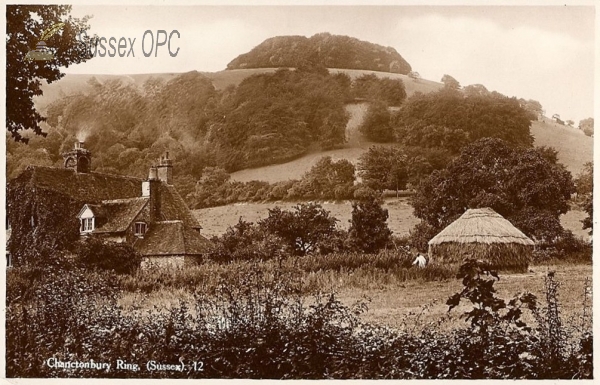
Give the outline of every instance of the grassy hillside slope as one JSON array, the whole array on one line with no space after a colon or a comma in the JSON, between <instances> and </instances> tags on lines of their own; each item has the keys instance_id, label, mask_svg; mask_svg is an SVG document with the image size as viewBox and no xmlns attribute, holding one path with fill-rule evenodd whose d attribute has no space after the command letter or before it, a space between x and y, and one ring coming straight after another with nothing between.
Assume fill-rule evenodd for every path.
<instances>
[{"instance_id":1,"label":"grassy hillside slope","mask_svg":"<svg viewBox=\"0 0 600 385\"><path fill-rule=\"evenodd\" d=\"M558 150L558 158L575 177L583 170L583 165L587 162L593 161L593 138L586 136L583 132L576 128L558 124L545 117L543 121L537 121L533 122L531 130L535 139L534 144L537 146L551 146Z\"/></svg>"}]
</instances>

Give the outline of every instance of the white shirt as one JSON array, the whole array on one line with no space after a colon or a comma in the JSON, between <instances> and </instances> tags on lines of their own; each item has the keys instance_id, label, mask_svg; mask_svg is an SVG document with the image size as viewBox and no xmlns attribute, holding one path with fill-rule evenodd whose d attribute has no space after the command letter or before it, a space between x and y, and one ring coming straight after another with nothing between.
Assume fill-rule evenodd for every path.
<instances>
[{"instance_id":1,"label":"white shirt","mask_svg":"<svg viewBox=\"0 0 600 385\"><path fill-rule=\"evenodd\" d=\"M419 254L414 261L412 265L416 265L421 268L425 266L427 262L425 258L425 257L420 254Z\"/></svg>"}]
</instances>

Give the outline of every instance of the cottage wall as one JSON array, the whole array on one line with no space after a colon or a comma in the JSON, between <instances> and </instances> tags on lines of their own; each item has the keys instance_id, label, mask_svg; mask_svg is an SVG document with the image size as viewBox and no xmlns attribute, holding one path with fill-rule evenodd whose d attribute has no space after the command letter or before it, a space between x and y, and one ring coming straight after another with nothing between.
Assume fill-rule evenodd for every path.
<instances>
[{"instance_id":1,"label":"cottage wall","mask_svg":"<svg viewBox=\"0 0 600 385\"><path fill-rule=\"evenodd\" d=\"M141 268L150 268L154 267L161 268L183 268L185 265L185 257L182 255L175 255L171 256L155 256L143 257L141 263Z\"/></svg>"},{"instance_id":2,"label":"cottage wall","mask_svg":"<svg viewBox=\"0 0 600 385\"><path fill-rule=\"evenodd\" d=\"M154 267L161 268L181 268L196 265L200 262L202 257L200 256L168 255L170 256L150 256L142 258L141 267L144 268L150 268Z\"/></svg>"}]
</instances>

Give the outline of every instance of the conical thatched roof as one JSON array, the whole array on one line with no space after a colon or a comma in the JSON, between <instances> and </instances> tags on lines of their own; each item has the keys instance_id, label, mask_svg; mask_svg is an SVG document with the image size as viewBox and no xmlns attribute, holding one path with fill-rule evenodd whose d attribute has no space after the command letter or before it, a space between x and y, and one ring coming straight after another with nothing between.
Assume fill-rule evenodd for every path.
<instances>
[{"instance_id":1,"label":"conical thatched roof","mask_svg":"<svg viewBox=\"0 0 600 385\"><path fill-rule=\"evenodd\" d=\"M507 220L490 208L481 208L479 209L469 209L460 217L448 226L428 242L429 245L437 245L452 242L456 243L509 244L517 244L533 246L534 242Z\"/></svg>"}]
</instances>

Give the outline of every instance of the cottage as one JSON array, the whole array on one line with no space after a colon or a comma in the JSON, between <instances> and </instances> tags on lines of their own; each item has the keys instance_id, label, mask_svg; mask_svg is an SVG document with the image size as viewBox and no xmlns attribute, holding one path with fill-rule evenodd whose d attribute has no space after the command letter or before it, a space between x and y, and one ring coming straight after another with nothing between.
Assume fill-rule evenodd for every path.
<instances>
[{"instance_id":1,"label":"cottage","mask_svg":"<svg viewBox=\"0 0 600 385\"><path fill-rule=\"evenodd\" d=\"M68 249L69 244L82 237L99 237L107 241L131 244L143 257L142 265L182 266L192 261L198 261L207 251L212 243L200 234L201 227L172 184L172 161L167 154L155 165L151 167L147 180L125 176L91 172L91 152L78 142L74 149L64 154L64 168L42 167L29 167L9 184L7 201L10 222L22 224L17 228L13 228L12 241L18 236L21 241L9 244L9 248L18 261L20 253L25 255L24 243L42 249L49 248L53 250Z\"/></svg>"},{"instance_id":2,"label":"cottage","mask_svg":"<svg viewBox=\"0 0 600 385\"><path fill-rule=\"evenodd\" d=\"M535 243L507 220L490 208L468 209L462 216L448 226L428 242L429 248L429 258L438 262L447 263L460 263L465 259L471 258L488 261L496 269L503 270L518 271L522 272L527 271Z\"/></svg>"}]
</instances>

